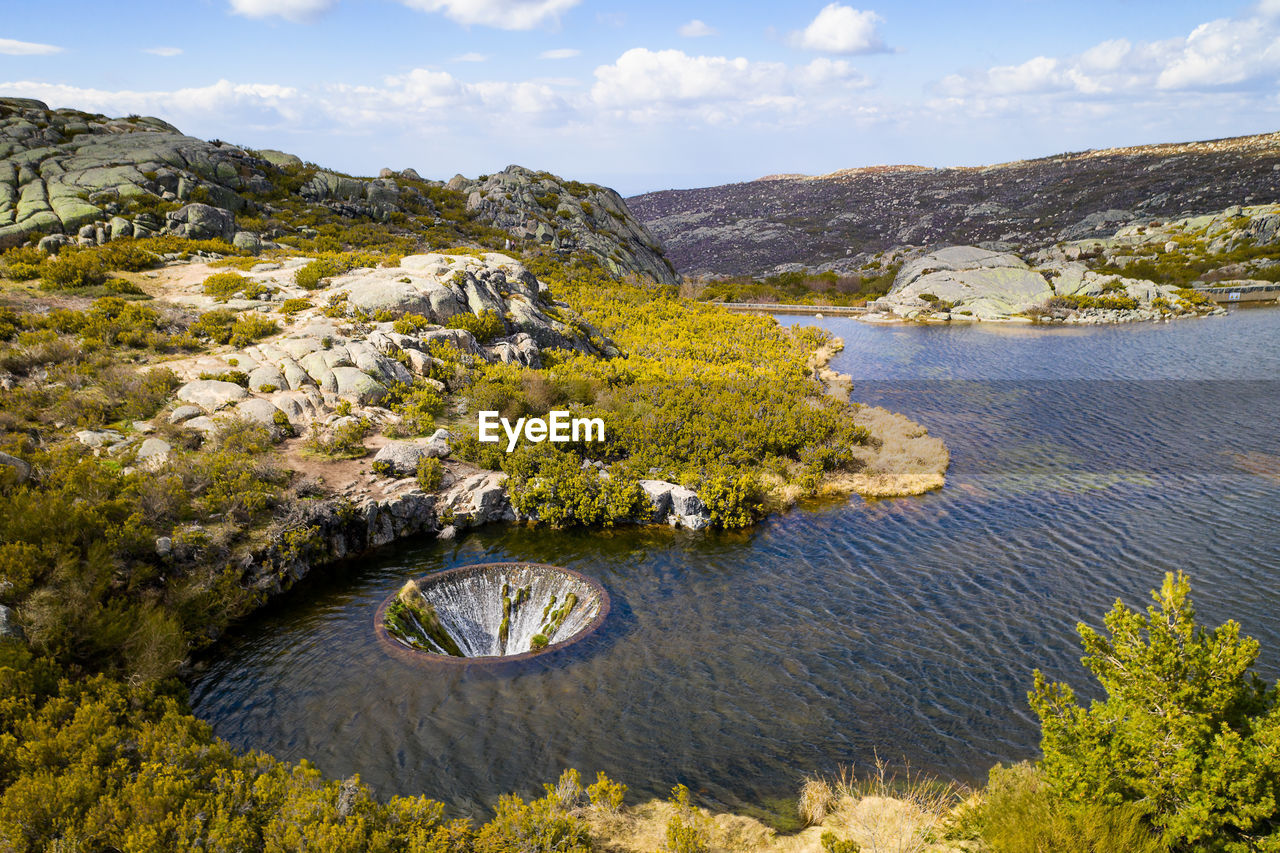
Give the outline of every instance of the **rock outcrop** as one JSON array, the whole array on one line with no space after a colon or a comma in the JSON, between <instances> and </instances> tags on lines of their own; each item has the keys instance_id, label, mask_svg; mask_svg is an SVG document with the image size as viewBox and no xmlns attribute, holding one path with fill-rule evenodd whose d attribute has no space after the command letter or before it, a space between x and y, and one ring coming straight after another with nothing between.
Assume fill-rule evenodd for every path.
<instances>
[{"instance_id":1,"label":"rock outcrop","mask_svg":"<svg viewBox=\"0 0 1280 853\"><path fill-rule=\"evenodd\" d=\"M889 294L871 305L871 311L881 311L912 319L942 303L950 303L950 313L968 312L967 316L980 320L1004 319L1042 305L1055 294L1044 277L1014 255L967 246L956 246L930 253L905 264L899 273Z\"/></svg>"},{"instance_id":2,"label":"rock outcrop","mask_svg":"<svg viewBox=\"0 0 1280 853\"><path fill-rule=\"evenodd\" d=\"M668 284L677 284L675 269L664 257L661 244L645 226L632 216L625 202L615 191L598 185L564 180L549 174L511 165L501 172L473 181L457 176L448 187L467 194L467 209L520 239L533 241L558 249L581 249L591 253L615 275L634 274Z\"/></svg>"},{"instance_id":3,"label":"rock outcrop","mask_svg":"<svg viewBox=\"0 0 1280 853\"><path fill-rule=\"evenodd\" d=\"M0 97L0 249L22 244L33 234L44 234L40 246L48 252L73 243L94 245L121 238L172 234L193 239L221 239L251 252L314 233L279 222L263 235L238 228L237 215L253 214L256 223L273 218L281 201L302 202L343 218L389 223L395 215L422 218L427 226L439 225L445 212L456 221L473 221L506 231L514 242L529 242L562 252L585 251L616 274L633 274L671 285L677 281L659 243L615 191L513 166L480 180L425 181L411 168L367 180L323 170L276 150L254 151L186 136L170 124L154 118L114 119L73 110L51 110L41 101Z\"/></svg>"},{"instance_id":4,"label":"rock outcrop","mask_svg":"<svg viewBox=\"0 0 1280 853\"><path fill-rule=\"evenodd\" d=\"M871 302L861 319L870 322L893 322L903 320L930 322L984 321L1095 324L1158 320L1223 311L1208 302L1192 301L1185 289L1091 269L1077 260L1066 260L1069 254L1064 247L1035 255L1039 265L1034 269L1016 255L970 246L950 247L919 256L903 265L887 295Z\"/></svg>"},{"instance_id":5,"label":"rock outcrop","mask_svg":"<svg viewBox=\"0 0 1280 853\"><path fill-rule=\"evenodd\" d=\"M704 503L695 492L687 488L669 482L657 480L640 480L639 484L652 506L652 515L644 521L695 530L705 529L710 523L710 512Z\"/></svg>"},{"instance_id":6,"label":"rock outcrop","mask_svg":"<svg viewBox=\"0 0 1280 853\"><path fill-rule=\"evenodd\" d=\"M550 300L547 288L517 260L499 253L431 254L406 256L397 267L355 270L328 281L321 290L303 290L293 279L304 258L245 274L273 291L272 299L307 298L313 306L280 318L282 333L249 346L167 363L185 382L175 394L180 403L167 418L209 435L223 418L243 418L279 428L283 417L295 432L316 426L330 431L352 414L366 417L375 426L393 426L399 418L381 405L392 388L419 383L446 390L437 375L451 370L437 347L443 345L446 353L485 362L541 367L544 350L552 348L608 357L619 354L613 343L565 304ZM463 315L475 317L491 312L501 325L501 335L480 341L471 331L442 325ZM137 436L87 430L81 441L114 454L131 445ZM429 455L448 456L448 434L440 432L424 448ZM272 301L243 300L226 303L243 309L270 308ZM183 297L202 307L210 304L210 297L198 293ZM398 326L396 320L411 318L409 326Z\"/></svg>"}]
</instances>

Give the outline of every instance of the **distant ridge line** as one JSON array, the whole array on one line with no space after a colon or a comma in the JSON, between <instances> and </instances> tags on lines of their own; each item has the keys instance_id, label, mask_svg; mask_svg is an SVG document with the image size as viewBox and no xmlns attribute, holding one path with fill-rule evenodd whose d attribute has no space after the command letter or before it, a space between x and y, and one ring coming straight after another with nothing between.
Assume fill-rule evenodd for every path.
<instances>
[{"instance_id":1,"label":"distant ridge line","mask_svg":"<svg viewBox=\"0 0 1280 853\"><path fill-rule=\"evenodd\" d=\"M854 178L862 176L931 171L949 169L964 171L997 169L1044 162L1077 160L1118 156L1151 155L1170 155L1188 153L1207 153L1280 148L1280 131L1187 142L1170 142L1077 151L976 166L929 167L909 164L881 165L849 168L819 175L809 175L802 173L782 173L766 175L750 182L787 181L818 181Z\"/></svg>"}]
</instances>

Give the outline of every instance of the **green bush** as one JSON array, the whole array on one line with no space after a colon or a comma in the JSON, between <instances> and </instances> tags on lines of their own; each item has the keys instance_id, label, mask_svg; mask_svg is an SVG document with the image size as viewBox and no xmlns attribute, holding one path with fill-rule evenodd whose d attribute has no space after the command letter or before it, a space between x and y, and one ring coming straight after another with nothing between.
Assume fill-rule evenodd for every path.
<instances>
[{"instance_id":1,"label":"green bush","mask_svg":"<svg viewBox=\"0 0 1280 853\"><path fill-rule=\"evenodd\" d=\"M246 299L255 299L272 292L270 288L255 280L244 277L235 272L225 272L214 274L206 278L203 287L203 292L220 301L224 302L240 294Z\"/></svg>"},{"instance_id":2,"label":"green bush","mask_svg":"<svg viewBox=\"0 0 1280 853\"><path fill-rule=\"evenodd\" d=\"M255 312L241 313L227 309L218 309L202 314L190 328L190 333L198 337L205 338L219 344L229 344L236 347L242 347L279 332L280 328L277 323Z\"/></svg>"},{"instance_id":3,"label":"green bush","mask_svg":"<svg viewBox=\"0 0 1280 853\"><path fill-rule=\"evenodd\" d=\"M506 328L502 317L492 310L487 310L478 315L467 313L460 314L449 317L445 324L446 328L466 330L471 333L481 345L489 344L494 339L506 335Z\"/></svg>"},{"instance_id":4,"label":"green bush","mask_svg":"<svg viewBox=\"0 0 1280 853\"><path fill-rule=\"evenodd\" d=\"M1038 670L1030 702L1041 722L1044 779L1054 793L1068 801L1118 807L1128 804L1142 813L1172 849L1245 849L1251 844L1280 845L1280 764L1273 758L1280 739L1280 708L1276 688L1266 686L1251 669L1259 652L1259 643L1240 634L1240 626L1232 620L1210 631L1196 625L1188 580L1180 573L1168 575L1145 616L1118 602L1104 620L1107 637L1082 624L1077 627L1086 653L1084 664L1101 684L1106 698L1081 708L1070 686L1048 682Z\"/></svg>"},{"instance_id":5,"label":"green bush","mask_svg":"<svg viewBox=\"0 0 1280 853\"><path fill-rule=\"evenodd\" d=\"M521 446L501 460L502 469L508 476L507 486L514 506L523 514L555 527L580 526L610 526L638 517L648 508L648 501L636 479L616 469L606 480L595 467L583 467L582 458L572 451L556 451L551 444Z\"/></svg>"},{"instance_id":6,"label":"green bush","mask_svg":"<svg viewBox=\"0 0 1280 853\"><path fill-rule=\"evenodd\" d=\"M304 298L291 298L283 301L278 310L288 316L313 307L313 303Z\"/></svg>"},{"instance_id":7,"label":"green bush","mask_svg":"<svg viewBox=\"0 0 1280 853\"><path fill-rule=\"evenodd\" d=\"M414 313L408 313L395 320L393 325L393 329L396 333L406 335L413 335L425 328L435 325L431 319L423 315Z\"/></svg>"},{"instance_id":8,"label":"green bush","mask_svg":"<svg viewBox=\"0 0 1280 853\"><path fill-rule=\"evenodd\" d=\"M475 853L569 853L589 853L593 848L586 823L561 807L554 793L528 803L513 794L500 797L494 819L480 829L475 840Z\"/></svg>"},{"instance_id":9,"label":"green bush","mask_svg":"<svg viewBox=\"0 0 1280 853\"><path fill-rule=\"evenodd\" d=\"M295 284L307 290L314 290L321 287L324 279L342 273L337 265L323 259L316 259L295 270Z\"/></svg>"},{"instance_id":10,"label":"green bush","mask_svg":"<svg viewBox=\"0 0 1280 853\"><path fill-rule=\"evenodd\" d=\"M202 380L214 380L233 383L248 388L249 379L248 374L242 371L236 370L229 370L215 373L207 371L201 372L198 378Z\"/></svg>"},{"instance_id":11,"label":"green bush","mask_svg":"<svg viewBox=\"0 0 1280 853\"><path fill-rule=\"evenodd\" d=\"M1132 803L1110 806L1098 803L1065 801L1055 796L1038 771L1026 762L1006 767L994 767L972 818L978 835L992 853L1041 853L1045 851L1071 851L1075 853L1158 853L1167 849L1144 822L1142 811Z\"/></svg>"},{"instance_id":12,"label":"green bush","mask_svg":"<svg viewBox=\"0 0 1280 853\"><path fill-rule=\"evenodd\" d=\"M427 435L435 430L435 418L444 411L445 401L439 392L432 386L418 379L413 386L407 386L400 382L393 383L382 403L400 417L400 422L394 425L388 432L397 436L410 436Z\"/></svg>"},{"instance_id":13,"label":"green bush","mask_svg":"<svg viewBox=\"0 0 1280 853\"><path fill-rule=\"evenodd\" d=\"M444 469L443 465L437 457L421 456L418 461L416 475L419 488L428 493L437 491L443 483Z\"/></svg>"},{"instance_id":14,"label":"green bush","mask_svg":"<svg viewBox=\"0 0 1280 853\"><path fill-rule=\"evenodd\" d=\"M103 284L106 280L108 270L97 253L86 250L77 250L68 248L57 255L46 258L41 267L41 279L43 287L55 290L84 288Z\"/></svg>"},{"instance_id":15,"label":"green bush","mask_svg":"<svg viewBox=\"0 0 1280 853\"><path fill-rule=\"evenodd\" d=\"M692 804L690 791L684 784L678 784L672 790L672 795L669 801L675 810L666 827L666 843L664 849L665 853L708 853L710 846L709 834L706 820Z\"/></svg>"},{"instance_id":16,"label":"green bush","mask_svg":"<svg viewBox=\"0 0 1280 853\"><path fill-rule=\"evenodd\" d=\"M1056 296L1049 301L1050 308L1063 308L1073 310L1095 309L1120 311L1138 309L1139 303L1136 298L1125 295L1109 295L1091 296L1079 294L1074 295Z\"/></svg>"},{"instance_id":17,"label":"green bush","mask_svg":"<svg viewBox=\"0 0 1280 853\"><path fill-rule=\"evenodd\" d=\"M138 272L156 267L160 262L159 257L138 241L131 238L113 240L91 251L95 251L105 267L110 270L133 272Z\"/></svg>"},{"instance_id":18,"label":"green bush","mask_svg":"<svg viewBox=\"0 0 1280 853\"><path fill-rule=\"evenodd\" d=\"M626 785L609 779L603 772L598 772L597 781L586 788L586 793L592 806L602 811L613 813L619 812L623 806L627 789Z\"/></svg>"},{"instance_id":19,"label":"green bush","mask_svg":"<svg viewBox=\"0 0 1280 853\"><path fill-rule=\"evenodd\" d=\"M750 526L763 512L763 490L758 476L752 471L735 471L722 466L717 466L702 478L695 489L709 511L712 526L728 529Z\"/></svg>"},{"instance_id":20,"label":"green bush","mask_svg":"<svg viewBox=\"0 0 1280 853\"><path fill-rule=\"evenodd\" d=\"M305 446L311 454L336 459L352 459L364 457L369 451L363 442L371 428L370 422L363 418L354 418L353 420L339 425L326 432L317 425L313 424Z\"/></svg>"},{"instance_id":21,"label":"green bush","mask_svg":"<svg viewBox=\"0 0 1280 853\"><path fill-rule=\"evenodd\" d=\"M40 277L43 265L47 257L45 253L34 247L17 247L6 250L0 257L0 262L5 276L14 281L26 281Z\"/></svg>"},{"instance_id":22,"label":"green bush","mask_svg":"<svg viewBox=\"0 0 1280 853\"><path fill-rule=\"evenodd\" d=\"M833 832L827 831L821 834L820 839L820 843L823 849L827 853L859 853L863 849L855 841L839 839Z\"/></svg>"}]
</instances>

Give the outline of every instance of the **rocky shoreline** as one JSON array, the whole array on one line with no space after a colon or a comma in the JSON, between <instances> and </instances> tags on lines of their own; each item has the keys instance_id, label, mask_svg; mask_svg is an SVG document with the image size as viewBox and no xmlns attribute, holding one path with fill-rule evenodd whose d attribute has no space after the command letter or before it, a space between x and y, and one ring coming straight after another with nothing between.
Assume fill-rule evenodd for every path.
<instances>
[{"instance_id":1,"label":"rocky shoreline","mask_svg":"<svg viewBox=\"0 0 1280 853\"><path fill-rule=\"evenodd\" d=\"M408 450L444 458L445 476L440 492L425 493L412 476L389 480L374 494L378 478L370 472L359 475L355 481L340 486L338 495L297 504L289 518L278 524L269 542L245 555L240 564L246 586L270 597L281 594L316 570L369 552L416 534L450 540L465 531L488 524L525 521L513 507L504 485L507 475L449 459L448 436L443 429L429 439L387 443L376 458L387 459ZM830 477L821 491L828 496L857 494L870 499L919 495L943 486L950 457L943 442L906 417L875 407L859 407L854 419L873 433L874 445L857 451L865 466L857 473ZM636 524L662 524L698 532L710 525L710 511L693 490L665 481L643 479L640 483L653 508L650 515L632 520ZM847 400L851 379L827 367L843 345L837 338L813 354L815 378L830 392ZM782 495L784 504L794 503L795 495Z\"/></svg>"}]
</instances>

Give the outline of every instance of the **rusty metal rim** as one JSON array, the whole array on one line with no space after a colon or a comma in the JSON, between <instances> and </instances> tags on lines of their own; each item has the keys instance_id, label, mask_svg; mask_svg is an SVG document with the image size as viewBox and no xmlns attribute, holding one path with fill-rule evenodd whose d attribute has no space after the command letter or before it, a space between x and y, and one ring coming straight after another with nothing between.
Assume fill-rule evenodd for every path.
<instances>
[{"instance_id":1,"label":"rusty metal rim","mask_svg":"<svg viewBox=\"0 0 1280 853\"><path fill-rule=\"evenodd\" d=\"M591 634L603 623L611 608L611 600L603 585L594 579L569 568L549 564L515 561L507 561L467 565L418 577L419 582L435 582L452 577L463 577L496 569L521 568L543 569L565 574L588 585L598 594L599 607L595 616L583 629L568 639L552 643L540 650L505 656L456 657L412 649L395 639L385 627L385 611L398 594L398 590L390 594L377 608L374 618L374 631L384 649L394 657L406 662L427 665L460 666L476 665L489 666L517 662L543 656L571 645Z\"/></svg>"}]
</instances>

